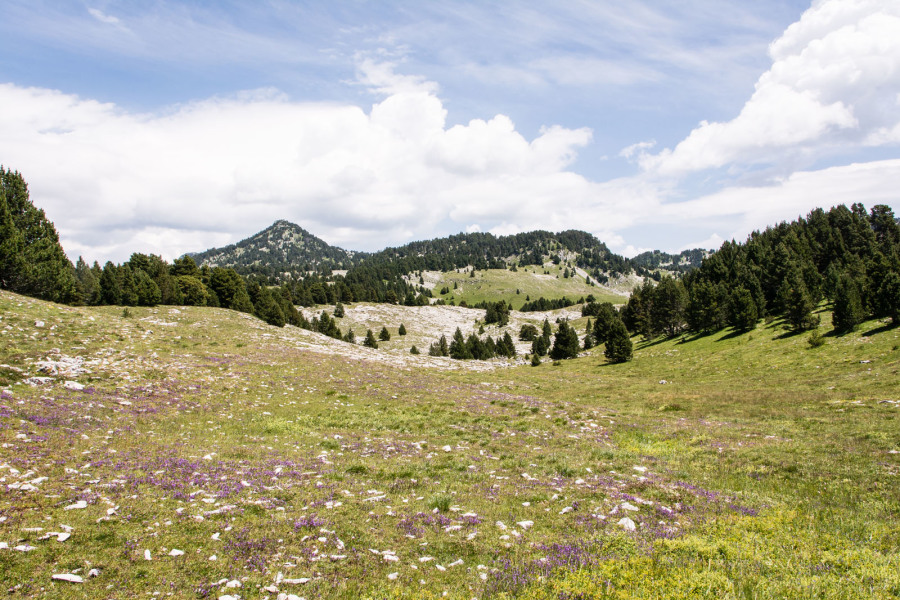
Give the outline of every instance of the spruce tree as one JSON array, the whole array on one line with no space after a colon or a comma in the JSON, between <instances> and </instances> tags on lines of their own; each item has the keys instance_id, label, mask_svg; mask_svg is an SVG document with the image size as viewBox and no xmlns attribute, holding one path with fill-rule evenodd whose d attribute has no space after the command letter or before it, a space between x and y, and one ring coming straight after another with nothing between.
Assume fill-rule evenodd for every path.
<instances>
[{"instance_id":1,"label":"spruce tree","mask_svg":"<svg viewBox=\"0 0 900 600\"><path fill-rule=\"evenodd\" d=\"M27 184L19 173L6 170L0 166L0 286L15 292L55 302L69 303L79 301L74 268L64 253L55 227L46 217L44 211L35 207L30 200Z\"/></svg>"},{"instance_id":2,"label":"spruce tree","mask_svg":"<svg viewBox=\"0 0 900 600\"><path fill-rule=\"evenodd\" d=\"M579 339L577 333L573 327L569 326L566 321L562 321L559 325L557 333L554 340L554 344L550 352L550 357L555 360L562 360L576 357L580 349Z\"/></svg>"},{"instance_id":3,"label":"spruce tree","mask_svg":"<svg viewBox=\"0 0 900 600\"><path fill-rule=\"evenodd\" d=\"M462 360L472 359L472 356L468 348L464 337L459 327L457 327L452 340L449 346L449 355L452 359Z\"/></svg>"},{"instance_id":4,"label":"spruce tree","mask_svg":"<svg viewBox=\"0 0 900 600\"><path fill-rule=\"evenodd\" d=\"M789 273L779 291L779 302L783 308L786 320L796 332L813 328L818 325L818 319L813 316L814 304L801 273L798 269L794 268Z\"/></svg>"},{"instance_id":5,"label":"spruce tree","mask_svg":"<svg viewBox=\"0 0 900 600\"><path fill-rule=\"evenodd\" d=\"M743 286L738 286L731 294L729 298L727 310L728 324L738 331L748 331L755 328L758 318L758 311L751 292Z\"/></svg>"},{"instance_id":6,"label":"spruce tree","mask_svg":"<svg viewBox=\"0 0 900 600\"><path fill-rule=\"evenodd\" d=\"M82 257L79 257L75 269L76 283L78 291L79 300L82 304L89 305L97 305L100 301L100 292L99 283L93 271L87 264Z\"/></svg>"},{"instance_id":7,"label":"spruce tree","mask_svg":"<svg viewBox=\"0 0 900 600\"><path fill-rule=\"evenodd\" d=\"M611 326L606 342L604 354L607 359L613 363L621 363L631 360L633 353L633 347L627 329L622 321L617 319Z\"/></svg>"},{"instance_id":8,"label":"spruce tree","mask_svg":"<svg viewBox=\"0 0 900 600\"><path fill-rule=\"evenodd\" d=\"M398 330L398 335L400 336L404 336L408 333L403 323L401 323Z\"/></svg>"},{"instance_id":9,"label":"spruce tree","mask_svg":"<svg viewBox=\"0 0 900 600\"><path fill-rule=\"evenodd\" d=\"M333 316L336 318L343 318L345 314L344 307L342 303L338 302L335 307L334 311L333 312Z\"/></svg>"},{"instance_id":10,"label":"spruce tree","mask_svg":"<svg viewBox=\"0 0 900 600\"><path fill-rule=\"evenodd\" d=\"M853 331L859 323L863 321L865 315L860 298L859 289L855 281L847 274L842 274L839 279L835 288L832 319L832 323L836 332L843 333Z\"/></svg>"},{"instance_id":11,"label":"spruce tree","mask_svg":"<svg viewBox=\"0 0 900 600\"><path fill-rule=\"evenodd\" d=\"M877 291L876 297L879 314L890 317L895 325L900 323L900 274L892 270L885 276Z\"/></svg>"},{"instance_id":12,"label":"spruce tree","mask_svg":"<svg viewBox=\"0 0 900 600\"><path fill-rule=\"evenodd\" d=\"M379 337L379 341L388 341L392 338L388 330L383 326L382 330L380 332Z\"/></svg>"},{"instance_id":13,"label":"spruce tree","mask_svg":"<svg viewBox=\"0 0 900 600\"><path fill-rule=\"evenodd\" d=\"M378 347L378 343L371 329L368 329L363 345L370 348L377 349Z\"/></svg>"}]
</instances>

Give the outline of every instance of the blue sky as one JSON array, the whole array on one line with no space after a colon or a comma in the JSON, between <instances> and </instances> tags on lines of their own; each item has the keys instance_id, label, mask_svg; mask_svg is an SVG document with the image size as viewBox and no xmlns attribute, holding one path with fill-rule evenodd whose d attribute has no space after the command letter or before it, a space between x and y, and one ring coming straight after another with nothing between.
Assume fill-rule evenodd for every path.
<instances>
[{"instance_id":1,"label":"blue sky","mask_svg":"<svg viewBox=\"0 0 900 600\"><path fill-rule=\"evenodd\" d=\"M368 251L460 231L514 232L535 229L586 229L627 255L648 248L718 247L719 242L838 202L900 205L900 6L889 0L758 1L508 2L183 2L7 0L0 28L0 162L25 174L35 203L54 220L69 255L94 260L124 260L134 250L170 257L239 240L285 217L333 244Z\"/></svg>"}]
</instances>

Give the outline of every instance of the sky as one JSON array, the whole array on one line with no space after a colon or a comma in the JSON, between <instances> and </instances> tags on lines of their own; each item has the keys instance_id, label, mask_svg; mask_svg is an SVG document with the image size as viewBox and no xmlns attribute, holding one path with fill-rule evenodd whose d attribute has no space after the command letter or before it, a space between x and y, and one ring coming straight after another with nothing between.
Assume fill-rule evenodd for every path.
<instances>
[{"instance_id":1,"label":"sky","mask_svg":"<svg viewBox=\"0 0 900 600\"><path fill-rule=\"evenodd\" d=\"M55 224L69 258L122 262L133 252L161 254L165 259L233 243L285 218L335 246L366 252L469 230L503 235L537 229L590 231L616 252L630 256L647 249L717 248L725 239L743 241L750 232L841 203L887 204L900 214L900 3L895 0L658 0L476 1L108 0L5 0L0 29L0 164L23 173L33 201Z\"/></svg>"}]
</instances>

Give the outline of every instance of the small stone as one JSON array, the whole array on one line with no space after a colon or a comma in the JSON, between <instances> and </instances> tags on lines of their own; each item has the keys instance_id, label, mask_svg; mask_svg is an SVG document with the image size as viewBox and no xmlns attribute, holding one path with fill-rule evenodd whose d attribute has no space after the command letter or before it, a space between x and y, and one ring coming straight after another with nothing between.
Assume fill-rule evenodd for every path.
<instances>
[{"instance_id":1,"label":"small stone","mask_svg":"<svg viewBox=\"0 0 900 600\"><path fill-rule=\"evenodd\" d=\"M389 580L395 580L399 577L399 573L395 572L393 573L391 573L387 576Z\"/></svg>"},{"instance_id":2,"label":"small stone","mask_svg":"<svg viewBox=\"0 0 900 600\"><path fill-rule=\"evenodd\" d=\"M67 532L62 532L57 535L57 541L59 542L63 542L70 538L71 534Z\"/></svg>"},{"instance_id":3,"label":"small stone","mask_svg":"<svg viewBox=\"0 0 900 600\"><path fill-rule=\"evenodd\" d=\"M56 574L52 575L52 579L55 580L66 581L72 583L83 583L83 578L80 576L72 574L65 573L63 574Z\"/></svg>"},{"instance_id":4,"label":"small stone","mask_svg":"<svg viewBox=\"0 0 900 600\"><path fill-rule=\"evenodd\" d=\"M74 381L65 381L63 385L67 389L74 391L82 391L85 387L84 385Z\"/></svg>"},{"instance_id":5,"label":"small stone","mask_svg":"<svg viewBox=\"0 0 900 600\"><path fill-rule=\"evenodd\" d=\"M226 583L225 586L227 588L238 588L242 587L242 585L240 581L235 579L236 580L231 580Z\"/></svg>"},{"instance_id":6,"label":"small stone","mask_svg":"<svg viewBox=\"0 0 900 600\"><path fill-rule=\"evenodd\" d=\"M100 571L98 569L94 568L88 572L88 577L97 577L100 575Z\"/></svg>"},{"instance_id":7,"label":"small stone","mask_svg":"<svg viewBox=\"0 0 900 600\"><path fill-rule=\"evenodd\" d=\"M517 525L524 530L526 530L530 528L534 525L534 522L529 520L530 521L523 521L517 522Z\"/></svg>"},{"instance_id":8,"label":"small stone","mask_svg":"<svg viewBox=\"0 0 900 600\"><path fill-rule=\"evenodd\" d=\"M218 600L239 600L239 596L235 596L229 595L225 594L227 595L222 595L218 597Z\"/></svg>"},{"instance_id":9,"label":"small stone","mask_svg":"<svg viewBox=\"0 0 900 600\"><path fill-rule=\"evenodd\" d=\"M152 558L151 553L149 549L146 549L144 552L144 556L145 560L149 561L153 559Z\"/></svg>"},{"instance_id":10,"label":"small stone","mask_svg":"<svg viewBox=\"0 0 900 600\"><path fill-rule=\"evenodd\" d=\"M627 517L626 517L619 520L617 524L621 526L628 531L636 531L636 526L633 520Z\"/></svg>"},{"instance_id":11,"label":"small stone","mask_svg":"<svg viewBox=\"0 0 900 600\"><path fill-rule=\"evenodd\" d=\"M279 588L277 586L273 585L268 585L270 586L263 587L264 591L271 593L277 593L279 592Z\"/></svg>"},{"instance_id":12,"label":"small stone","mask_svg":"<svg viewBox=\"0 0 900 600\"><path fill-rule=\"evenodd\" d=\"M25 544L21 544L14 547L13 550L21 552L28 552L32 551L36 548L35 547Z\"/></svg>"},{"instance_id":13,"label":"small stone","mask_svg":"<svg viewBox=\"0 0 900 600\"><path fill-rule=\"evenodd\" d=\"M180 556L184 554L184 551L177 549L173 549L167 554L170 556L175 557Z\"/></svg>"},{"instance_id":14,"label":"small stone","mask_svg":"<svg viewBox=\"0 0 900 600\"><path fill-rule=\"evenodd\" d=\"M446 445L442 447L442 450L445 452L450 452L452 451L452 447L450 445Z\"/></svg>"},{"instance_id":15,"label":"small stone","mask_svg":"<svg viewBox=\"0 0 900 600\"><path fill-rule=\"evenodd\" d=\"M87 502L83 500L80 500L75 503L64 507L64 510L66 510L83 509L87 507Z\"/></svg>"},{"instance_id":16,"label":"small stone","mask_svg":"<svg viewBox=\"0 0 900 600\"><path fill-rule=\"evenodd\" d=\"M639 509L639 508L627 502L620 504L620 507L624 510L632 511L632 512L640 510Z\"/></svg>"},{"instance_id":17,"label":"small stone","mask_svg":"<svg viewBox=\"0 0 900 600\"><path fill-rule=\"evenodd\" d=\"M569 506L568 507L564 507L560 512L559 514L566 514L573 511L574 510L573 507Z\"/></svg>"}]
</instances>

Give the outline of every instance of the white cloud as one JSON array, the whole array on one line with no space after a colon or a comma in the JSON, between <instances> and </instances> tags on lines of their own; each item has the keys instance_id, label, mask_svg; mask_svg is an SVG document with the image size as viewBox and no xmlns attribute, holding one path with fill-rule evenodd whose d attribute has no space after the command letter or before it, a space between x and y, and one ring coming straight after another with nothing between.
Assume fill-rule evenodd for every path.
<instances>
[{"instance_id":1,"label":"white cloud","mask_svg":"<svg viewBox=\"0 0 900 600\"><path fill-rule=\"evenodd\" d=\"M729 165L776 164L786 159L811 161L818 157L850 148L900 142L900 111L896 100L900 91L900 3L881 0L819 0L770 47L772 67L758 79L755 91L736 118L724 123L703 123L672 150L667 149L656 155L643 154L641 163L647 169L667 176Z\"/></svg>"},{"instance_id":2,"label":"white cloud","mask_svg":"<svg viewBox=\"0 0 900 600\"><path fill-rule=\"evenodd\" d=\"M637 207L656 200L639 187L594 183L567 169L579 148L590 142L590 130L547 127L528 141L505 114L447 128L445 108L428 81L396 75L391 67L364 65L364 81L389 95L366 111L353 105L293 102L272 89L185 104L158 114L143 114L52 90L0 84L0 154L7 166L21 171L29 183L33 201L55 221L70 255L84 254L89 260L123 260L133 251L161 253L168 258L242 238L282 218L297 222L325 240L352 249L376 249L418 238L454 232L476 222L489 231L583 228L606 231L634 222Z\"/></svg>"},{"instance_id":3,"label":"white cloud","mask_svg":"<svg viewBox=\"0 0 900 600\"><path fill-rule=\"evenodd\" d=\"M813 209L860 202L869 208L877 203L897 207L896 181L900 181L900 158L834 167L815 171L803 171L794 173L774 185L762 187L732 187L694 200L663 205L658 216L662 221L676 224L730 223L732 228L726 239L744 240L751 231L807 215Z\"/></svg>"},{"instance_id":4,"label":"white cloud","mask_svg":"<svg viewBox=\"0 0 900 600\"><path fill-rule=\"evenodd\" d=\"M108 15L104 13L98 9L92 8L88 8L89 14L97 20L102 23L114 25L121 25L120 19L114 16Z\"/></svg>"}]
</instances>

